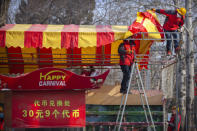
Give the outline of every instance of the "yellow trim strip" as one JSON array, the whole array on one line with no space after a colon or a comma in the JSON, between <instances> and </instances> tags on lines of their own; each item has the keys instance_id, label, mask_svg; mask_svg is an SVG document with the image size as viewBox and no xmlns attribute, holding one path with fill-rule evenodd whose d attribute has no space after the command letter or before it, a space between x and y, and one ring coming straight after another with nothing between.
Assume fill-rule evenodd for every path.
<instances>
[{"instance_id":1,"label":"yellow trim strip","mask_svg":"<svg viewBox=\"0 0 197 131\"><path fill-rule=\"evenodd\" d=\"M3 59L5 59L0 61L1 62L3 62L8 63L8 59L6 58L8 58L6 50L6 48L0 47L0 58ZM0 74L5 74L9 73L9 65L0 65Z\"/></svg>"},{"instance_id":2,"label":"yellow trim strip","mask_svg":"<svg viewBox=\"0 0 197 131\"><path fill-rule=\"evenodd\" d=\"M61 48L61 32L64 26L65 25L48 25L46 29L43 33L43 47L50 48L50 47L55 49L57 48Z\"/></svg>"},{"instance_id":3,"label":"yellow trim strip","mask_svg":"<svg viewBox=\"0 0 197 131\"><path fill-rule=\"evenodd\" d=\"M96 47L97 45L97 37L96 26L92 26L88 25L89 26L85 25L80 25L79 29L78 38L78 48L84 47L82 48L91 47Z\"/></svg>"},{"instance_id":4,"label":"yellow trim strip","mask_svg":"<svg viewBox=\"0 0 197 131\"><path fill-rule=\"evenodd\" d=\"M67 55L67 50L63 48L64 49L52 49L52 51L53 63L67 63L66 59L67 57L66 53ZM68 66L55 65L52 67L61 68L65 68Z\"/></svg>"},{"instance_id":5,"label":"yellow trim strip","mask_svg":"<svg viewBox=\"0 0 197 131\"><path fill-rule=\"evenodd\" d=\"M96 47L88 47L86 48L81 48L81 55L82 53L81 57L82 63L95 63L96 53Z\"/></svg>"},{"instance_id":6,"label":"yellow trim strip","mask_svg":"<svg viewBox=\"0 0 197 131\"><path fill-rule=\"evenodd\" d=\"M14 27L6 31L6 45L8 48L12 46L15 47L19 47L23 48L24 46L24 31L28 30L32 25L20 25L16 24Z\"/></svg>"},{"instance_id":7,"label":"yellow trim strip","mask_svg":"<svg viewBox=\"0 0 197 131\"><path fill-rule=\"evenodd\" d=\"M32 63L36 65L24 65L24 73L26 73L34 71L38 69L39 68L37 64L36 66L37 62L37 50L34 48L21 48L22 56L25 64L26 63Z\"/></svg>"}]
</instances>

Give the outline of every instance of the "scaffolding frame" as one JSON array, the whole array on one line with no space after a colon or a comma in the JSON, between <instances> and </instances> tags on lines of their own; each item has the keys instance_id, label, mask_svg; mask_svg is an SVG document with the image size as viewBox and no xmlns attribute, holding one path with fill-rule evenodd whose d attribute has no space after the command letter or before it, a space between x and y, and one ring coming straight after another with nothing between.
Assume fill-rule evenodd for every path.
<instances>
[{"instance_id":1,"label":"scaffolding frame","mask_svg":"<svg viewBox=\"0 0 197 131\"><path fill-rule=\"evenodd\" d=\"M53 54L56 55L62 56L63 55L68 56L68 55L72 57L66 58L40 58L39 56L45 56L50 55L52 54L45 53L41 53L39 52L35 54L31 53L11 53L10 54L14 55L17 54L21 55L23 54L30 55L33 57L29 58L21 58L13 57L15 58L7 57L0 57L0 65L7 65L11 66L16 65L51 65L49 64L55 65L68 66L67 69L81 69L76 66L90 65L97 66L102 66L98 69L106 69L102 67L104 66L118 66L119 64L119 59L117 58L107 58L104 56L119 56L116 54L104 54L104 45L102 48L102 54L98 55L99 54ZM141 61L145 62L149 62L148 65L156 65L164 67L162 68L169 66L167 65L173 64L177 62L177 60L175 59L169 64L169 59L165 57L162 58L162 61L161 59L157 60L157 59L151 61L152 54L146 56L150 57L148 58L142 58L144 59L138 58L138 55L136 55L136 63ZM143 37L139 39L135 39L129 38L131 40L173 40L172 38L170 39L165 39L167 38L161 39L154 39L146 38L146 33L150 34L153 33L157 33L155 32L139 32L142 36ZM78 56L79 55L90 56L89 58L84 58L78 59L80 58L74 58L74 56ZM25 59L26 60L32 61L32 60L36 61L36 63L34 62L8 62L11 61L21 61ZM165 50L161 49L156 49L156 48L152 50L154 51L158 51L165 52ZM163 34L168 33L173 34L171 33L176 33L180 34L180 32L163 32ZM96 58L91 58L91 56L96 56L100 56L100 59ZM82 62L80 65L76 62ZM38 57L35 58L34 55L37 55ZM116 67L115 67L114 69L120 69ZM138 86L139 85L139 81L137 81ZM92 60L94 63L89 62ZM44 62L45 63L40 63L40 61ZM0 55L4 53L0 52ZM73 51L75 49L72 49L72 53ZM121 123L119 127L120 129L121 125ZM54 62L55 63L50 63L50 62ZM5 67L0 67L0 68L4 68ZM140 56L144 56L146 55L142 55ZM34 67L30 67L28 68L32 68ZM151 119L152 123L155 123L152 121ZM178 40L180 39L178 38L177 38ZM9 53L6 53L8 55ZM149 123L148 120L147 123ZM122 104L122 99L121 102ZM146 119L147 121L147 116Z\"/></svg>"}]
</instances>

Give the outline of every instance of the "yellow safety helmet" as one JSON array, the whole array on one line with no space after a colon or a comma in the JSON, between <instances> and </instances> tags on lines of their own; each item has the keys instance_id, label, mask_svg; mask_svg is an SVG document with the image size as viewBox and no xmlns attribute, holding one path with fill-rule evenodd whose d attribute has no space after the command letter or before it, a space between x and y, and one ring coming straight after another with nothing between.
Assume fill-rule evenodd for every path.
<instances>
[{"instance_id":1,"label":"yellow safety helmet","mask_svg":"<svg viewBox=\"0 0 197 131\"><path fill-rule=\"evenodd\" d=\"M178 112L179 112L179 108L180 107L176 108L176 106L174 106L170 109L172 110L176 110L177 108Z\"/></svg>"},{"instance_id":2,"label":"yellow safety helmet","mask_svg":"<svg viewBox=\"0 0 197 131\"><path fill-rule=\"evenodd\" d=\"M186 12L186 9L182 7L178 9L177 10L177 11L180 15L185 16Z\"/></svg>"}]
</instances>

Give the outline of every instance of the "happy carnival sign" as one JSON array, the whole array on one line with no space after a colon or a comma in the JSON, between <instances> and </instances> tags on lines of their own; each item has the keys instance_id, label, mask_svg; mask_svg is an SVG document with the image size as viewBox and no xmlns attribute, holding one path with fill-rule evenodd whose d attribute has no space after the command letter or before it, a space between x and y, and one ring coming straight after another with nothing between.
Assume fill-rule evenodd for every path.
<instances>
[{"instance_id":1,"label":"happy carnival sign","mask_svg":"<svg viewBox=\"0 0 197 131\"><path fill-rule=\"evenodd\" d=\"M53 70L51 71L50 71L46 73L41 72L40 75L39 87L40 86L66 86L66 77L68 77L68 76L65 72L58 70Z\"/></svg>"},{"instance_id":2,"label":"happy carnival sign","mask_svg":"<svg viewBox=\"0 0 197 131\"><path fill-rule=\"evenodd\" d=\"M68 92L62 91L43 91L39 92L13 92L12 101L12 127L15 128L34 128L55 127L84 127L85 125L85 92L83 91L66 91Z\"/></svg>"},{"instance_id":3,"label":"happy carnival sign","mask_svg":"<svg viewBox=\"0 0 197 131\"><path fill-rule=\"evenodd\" d=\"M19 76L15 77L11 77L0 75L0 90L3 90L4 88L9 89L16 91L21 90L19 91L32 90L64 90L81 89L85 90L86 89L91 89L100 88L101 86L104 82L109 72L109 70L97 76L91 77L89 77L78 75L74 73L64 69L54 68L44 68Z\"/></svg>"},{"instance_id":4,"label":"happy carnival sign","mask_svg":"<svg viewBox=\"0 0 197 131\"><path fill-rule=\"evenodd\" d=\"M64 69L54 68L43 68L32 72L15 77L11 77L0 75L0 91L5 90L12 90L12 113L11 124L13 128L51 128L58 127L85 127L85 89L93 89L100 88L104 82L109 72L109 70L97 76L92 77L88 76L84 76L78 75L74 73Z\"/></svg>"}]
</instances>

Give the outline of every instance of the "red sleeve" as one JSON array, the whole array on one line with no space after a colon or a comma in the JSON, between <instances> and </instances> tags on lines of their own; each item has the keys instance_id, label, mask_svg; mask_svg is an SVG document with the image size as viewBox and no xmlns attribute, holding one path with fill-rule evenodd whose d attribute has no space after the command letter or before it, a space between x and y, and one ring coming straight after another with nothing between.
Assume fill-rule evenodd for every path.
<instances>
[{"instance_id":1,"label":"red sleeve","mask_svg":"<svg viewBox=\"0 0 197 131\"><path fill-rule=\"evenodd\" d=\"M160 14L166 15L167 16L168 15L165 11L164 9L156 9L156 12Z\"/></svg>"},{"instance_id":2,"label":"red sleeve","mask_svg":"<svg viewBox=\"0 0 197 131\"><path fill-rule=\"evenodd\" d=\"M132 50L133 54L135 50L136 52L136 46L132 46Z\"/></svg>"},{"instance_id":3,"label":"red sleeve","mask_svg":"<svg viewBox=\"0 0 197 131\"><path fill-rule=\"evenodd\" d=\"M156 12L167 16L170 15L176 15L177 11L175 10L168 10L160 9L156 9Z\"/></svg>"}]
</instances>

